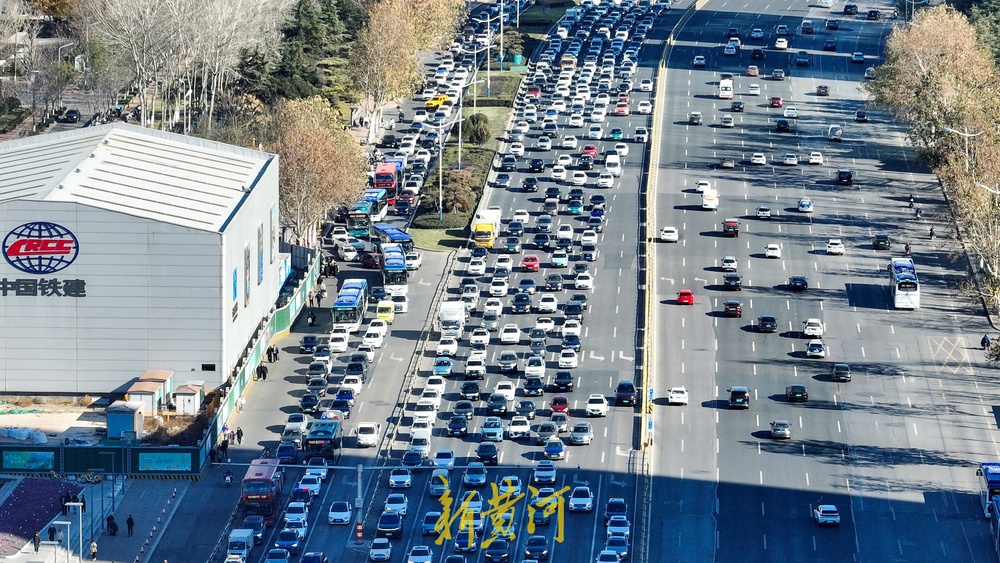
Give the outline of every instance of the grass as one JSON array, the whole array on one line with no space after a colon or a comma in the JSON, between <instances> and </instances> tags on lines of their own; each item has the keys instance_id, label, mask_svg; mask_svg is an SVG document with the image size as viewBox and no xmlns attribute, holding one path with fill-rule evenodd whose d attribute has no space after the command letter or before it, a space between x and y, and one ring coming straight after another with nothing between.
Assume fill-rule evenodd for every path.
<instances>
[{"instance_id":1,"label":"grass","mask_svg":"<svg viewBox=\"0 0 1000 563\"><path fill-rule=\"evenodd\" d=\"M464 247L468 241L467 229L426 229L414 228L409 231L412 236L416 247L427 250L448 251Z\"/></svg>"},{"instance_id":2,"label":"grass","mask_svg":"<svg viewBox=\"0 0 1000 563\"><path fill-rule=\"evenodd\" d=\"M483 82L475 85L477 99L489 99L512 100L516 94L517 88L524 73L523 71L498 71L497 61L494 60L491 68L490 85L489 92L491 96L487 97L487 88L485 72L481 70L478 76ZM471 107L472 99L471 95L466 93L465 102ZM505 68L510 68L509 63L505 63Z\"/></svg>"}]
</instances>

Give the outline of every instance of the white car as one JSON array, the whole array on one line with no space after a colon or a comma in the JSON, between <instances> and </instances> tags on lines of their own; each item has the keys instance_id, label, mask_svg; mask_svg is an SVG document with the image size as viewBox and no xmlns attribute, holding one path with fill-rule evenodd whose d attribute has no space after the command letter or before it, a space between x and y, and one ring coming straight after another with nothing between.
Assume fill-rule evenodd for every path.
<instances>
[{"instance_id":1,"label":"white car","mask_svg":"<svg viewBox=\"0 0 1000 563\"><path fill-rule=\"evenodd\" d=\"M735 120L731 115L726 115L721 118L720 126L723 128L734 128L735 124Z\"/></svg>"},{"instance_id":2,"label":"white car","mask_svg":"<svg viewBox=\"0 0 1000 563\"><path fill-rule=\"evenodd\" d=\"M340 387L349 389L353 391L356 396L361 393L364 383L361 377L356 375L344 376Z\"/></svg>"},{"instance_id":3,"label":"white car","mask_svg":"<svg viewBox=\"0 0 1000 563\"><path fill-rule=\"evenodd\" d=\"M500 299L496 298L490 298L486 300L484 307L484 313L492 312L497 314L498 316L502 314L503 307L503 303Z\"/></svg>"},{"instance_id":4,"label":"white car","mask_svg":"<svg viewBox=\"0 0 1000 563\"><path fill-rule=\"evenodd\" d=\"M375 348L381 348L385 338L384 334L378 331L374 330L370 330L366 332L361 343L372 346Z\"/></svg>"},{"instance_id":5,"label":"white car","mask_svg":"<svg viewBox=\"0 0 1000 563\"><path fill-rule=\"evenodd\" d=\"M566 136L562 138L561 147L565 149L576 149L578 145L578 139L574 136Z\"/></svg>"},{"instance_id":6,"label":"white car","mask_svg":"<svg viewBox=\"0 0 1000 563\"><path fill-rule=\"evenodd\" d=\"M798 211L804 213L813 213L814 209L813 203L810 198L804 197L799 199L798 204Z\"/></svg>"},{"instance_id":7,"label":"white car","mask_svg":"<svg viewBox=\"0 0 1000 563\"><path fill-rule=\"evenodd\" d=\"M761 92L761 88L759 84L750 84L748 88L748 95L759 96Z\"/></svg>"},{"instance_id":8,"label":"white car","mask_svg":"<svg viewBox=\"0 0 1000 563\"><path fill-rule=\"evenodd\" d=\"M540 297L537 307L537 311L542 314L550 314L558 312L558 301L555 295L547 292Z\"/></svg>"},{"instance_id":9,"label":"white car","mask_svg":"<svg viewBox=\"0 0 1000 563\"><path fill-rule=\"evenodd\" d=\"M814 151L809 154L809 159L808 161L810 165L824 165L824 158L822 153L818 151Z\"/></svg>"},{"instance_id":10,"label":"white car","mask_svg":"<svg viewBox=\"0 0 1000 563\"><path fill-rule=\"evenodd\" d=\"M561 154L557 156L554 165L566 167L572 166L573 162L573 157L569 154Z\"/></svg>"},{"instance_id":11,"label":"white car","mask_svg":"<svg viewBox=\"0 0 1000 563\"><path fill-rule=\"evenodd\" d=\"M639 90L643 92L652 92L653 88L653 82L649 79L644 79L640 81Z\"/></svg>"},{"instance_id":12,"label":"white car","mask_svg":"<svg viewBox=\"0 0 1000 563\"><path fill-rule=\"evenodd\" d=\"M374 423L360 423L357 428L356 432L357 436L357 443L359 447L373 447L377 445L380 433L380 428L378 424Z\"/></svg>"},{"instance_id":13,"label":"white car","mask_svg":"<svg viewBox=\"0 0 1000 563\"><path fill-rule=\"evenodd\" d=\"M804 326L803 333L803 337L811 337L820 338L824 335L825 329L823 322L817 318L809 318L803 322Z\"/></svg>"},{"instance_id":14,"label":"white car","mask_svg":"<svg viewBox=\"0 0 1000 563\"><path fill-rule=\"evenodd\" d=\"M589 229L585 229L580 235L579 239L581 244L597 244L598 240L598 235L595 230Z\"/></svg>"},{"instance_id":15,"label":"white car","mask_svg":"<svg viewBox=\"0 0 1000 563\"><path fill-rule=\"evenodd\" d=\"M603 130L602 126L598 125L591 125L588 130L588 139L593 140L599 140L603 138Z\"/></svg>"},{"instance_id":16,"label":"white car","mask_svg":"<svg viewBox=\"0 0 1000 563\"><path fill-rule=\"evenodd\" d=\"M565 337L565 336L572 335L581 336L582 332L582 324L579 320L571 319L565 321L560 330L561 335Z\"/></svg>"},{"instance_id":17,"label":"white car","mask_svg":"<svg viewBox=\"0 0 1000 563\"><path fill-rule=\"evenodd\" d=\"M627 157L629 153L629 145L623 142L615 143L614 149L621 158Z\"/></svg>"},{"instance_id":18,"label":"white car","mask_svg":"<svg viewBox=\"0 0 1000 563\"><path fill-rule=\"evenodd\" d=\"M756 212L756 218L764 220L770 220L772 217L770 206L766 205L762 205L757 207Z\"/></svg>"},{"instance_id":19,"label":"white car","mask_svg":"<svg viewBox=\"0 0 1000 563\"><path fill-rule=\"evenodd\" d=\"M593 510L594 495L588 486L577 486L571 492L567 508L572 512L588 512ZM612 551L611 554L618 560L617 553Z\"/></svg>"},{"instance_id":20,"label":"white car","mask_svg":"<svg viewBox=\"0 0 1000 563\"><path fill-rule=\"evenodd\" d=\"M738 263L737 259L733 256L725 256L722 260L721 267L723 271L729 271L733 272L737 271L738 267Z\"/></svg>"},{"instance_id":21,"label":"white car","mask_svg":"<svg viewBox=\"0 0 1000 563\"><path fill-rule=\"evenodd\" d=\"M606 109L602 107L603 108L595 108L591 113L590 117L592 122L604 122L606 118Z\"/></svg>"},{"instance_id":22,"label":"white car","mask_svg":"<svg viewBox=\"0 0 1000 563\"><path fill-rule=\"evenodd\" d=\"M305 474L299 481L295 488L308 490L314 497L321 492L322 486L322 480L319 475Z\"/></svg>"},{"instance_id":23,"label":"white car","mask_svg":"<svg viewBox=\"0 0 1000 563\"><path fill-rule=\"evenodd\" d=\"M424 386L424 390L433 390L443 394L445 393L446 385L446 380L441 376L429 376Z\"/></svg>"},{"instance_id":24,"label":"white car","mask_svg":"<svg viewBox=\"0 0 1000 563\"><path fill-rule=\"evenodd\" d=\"M509 270L513 268L513 258L508 255L500 255L495 259L494 264L494 271L498 268L506 268Z\"/></svg>"},{"instance_id":25,"label":"white car","mask_svg":"<svg viewBox=\"0 0 1000 563\"><path fill-rule=\"evenodd\" d=\"M593 289L593 276L588 272L580 272L576 277L574 281L574 285L576 289L581 290L589 290Z\"/></svg>"},{"instance_id":26,"label":"white car","mask_svg":"<svg viewBox=\"0 0 1000 563\"><path fill-rule=\"evenodd\" d=\"M344 501L334 501L328 513L328 523L332 525L337 524L349 524L353 514L353 508L350 502Z\"/></svg>"},{"instance_id":27,"label":"white car","mask_svg":"<svg viewBox=\"0 0 1000 563\"><path fill-rule=\"evenodd\" d=\"M356 351L359 353L364 354L366 358L369 362L373 362L375 357L375 351L374 347L362 344L358 346Z\"/></svg>"},{"instance_id":28,"label":"white car","mask_svg":"<svg viewBox=\"0 0 1000 563\"><path fill-rule=\"evenodd\" d=\"M483 344L481 345L487 346L489 345L490 337L490 333L487 329L483 328L477 328L472 331L469 339L470 345Z\"/></svg>"},{"instance_id":29,"label":"white car","mask_svg":"<svg viewBox=\"0 0 1000 563\"><path fill-rule=\"evenodd\" d=\"M490 295L496 297L506 296L509 291L509 285L506 280L502 279L496 279L491 282L490 289Z\"/></svg>"},{"instance_id":30,"label":"white car","mask_svg":"<svg viewBox=\"0 0 1000 563\"><path fill-rule=\"evenodd\" d=\"M706 180L698 180L696 183L696 189L697 193L704 193L706 190L711 189L711 183Z\"/></svg>"},{"instance_id":31,"label":"white car","mask_svg":"<svg viewBox=\"0 0 1000 563\"><path fill-rule=\"evenodd\" d=\"M369 323L368 331L376 331L380 333L384 336L388 334L389 330L389 326L387 322L381 319L372 319Z\"/></svg>"},{"instance_id":32,"label":"white car","mask_svg":"<svg viewBox=\"0 0 1000 563\"><path fill-rule=\"evenodd\" d=\"M554 319L547 317L539 317L536 322L533 328L543 330L547 333L554 332L556 327Z\"/></svg>"},{"instance_id":33,"label":"white car","mask_svg":"<svg viewBox=\"0 0 1000 563\"><path fill-rule=\"evenodd\" d=\"M788 40L784 37L776 39L775 44L775 50L788 50Z\"/></svg>"},{"instance_id":34,"label":"white car","mask_svg":"<svg viewBox=\"0 0 1000 563\"><path fill-rule=\"evenodd\" d=\"M767 161L766 156L762 153L753 153L751 157L751 165L766 165Z\"/></svg>"},{"instance_id":35,"label":"white car","mask_svg":"<svg viewBox=\"0 0 1000 563\"><path fill-rule=\"evenodd\" d=\"M609 172L601 172L598 177L597 182L597 188L612 188L614 183L614 176Z\"/></svg>"},{"instance_id":36,"label":"white car","mask_svg":"<svg viewBox=\"0 0 1000 563\"><path fill-rule=\"evenodd\" d=\"M480 276L485 274L486 269L487 265L485 260L481 258L472 258L469 263L467 271L469 275L474 276Z\"/></svg>"},{"instance_id":37,"label":"white car","mask_svg":"<svg viewBox=\"0 0 1000 563\"><path fill-rule=\"evenodd\" d=\"M432 550L429 546L419 545L414 545L407 555L406 563L432 563L434 559L434 554Z\"/></svg>"},{"instance_id":38,"label":"white car","mask_svg":"<svg viewBox=\"0 0 1000 563\"><path fill-rule=\"evenodd\" d=\"M687 405L689 400L688 396L688 392L685 387L681 386L682 387L674 387L669 390L668 395L668 404L672 405L676 404L683 405Z\"/></svg>"},{"instance_id":39,"label":"white car","mask_svg":"<svg viewBox=\"0 0 1000 563\"><path fill-rule=\"evenodd\" d=\"M589 417L602 417L607 416L608 410L608 402L606 398L603 394L591 394L588 398L586 405L586 415Z\"/></svg>"},{"instance_id":40,"label":"white car","mask_svg":"<svg viewBox=\"0 0 1000 563\"><path fill-rule=\"evenodd\" d=\"M413 252L406 253L405 257L406 269L409 270L417 270L421 267L422 263L422 253L413 251Z\"/></svg>"},{"instance_id":41,"label":"white car","mask_svg":"<svg viewBox=\"0 0 1000 563\"><path fill-rule=\"evenodd\" d=\"M558 360L558 367L562 369L578 368L578 353L572 350L562 350Z\"/></svg>"},{"instance_id":42,"label":"white car","mask_svg":"<svg viewBox=\"0 0 1000 563\"><path fill-rule=\"evenodd\" d=\"M787 166L797 166L799 162L798 156L794 153L786 153L783 158L783 164Z\"/></svg>"},{"instance_id":43,"label":"white car","mask_svg":"<svg viewBox=\"0 0 1000 563\"><path fill-rule=\"evenodd\" d=\"M509 403L514 400L516 393L516 387L512 381L499 381L495 387L494 392L503 396Z\"/></svg>"},{"instance_id":44,"label":"white car","mask_svg":"<svg viewBox=\"0 0 1000 563\"><path fill-rule=\"evenodd\" d=\"M537 356L532 356L527 359L524 370L525 377L537 377L544 378L546 367L544 358Z\"/></svg>"},{"instance_id":45,"label":"white car","mask_svg":"<svg viewBox=\"0 0 1000 563\"><path fill-rule=\"evenodd\" d=\"M652 104L648 101L641 101L637 106L637 113L643 115L647 115L652 113Z\"/></svg>"},{"instance_id":46,"label":"white car","mask_svg":"<svg viewBox=\"0 0 1000 563\"><path fill-rule=\"evenodd\" d=\"M572 238L574 233L572 225L566 224L559 224L556 233L556 238Z\"/></svg>"},{"instance_id":47,"label":"white car","mask_svg":"<svg viewBox=\"0 0 1000 563\"><path fill-rule=\"evenodd\" d=\"M370 561L389 561L392 556L392 546L387 538L375 538L372 542L368 551L368 557Z\"/></svg>"},{"instance_id":48,"label":"white car","mask_svg":"<svg viewBox=\"0 0 1000 563\"><path fill-rule=\"evenodd\" d=\"M520 221L523 223L529 222L530 218L530 214L527 210L523 209L518 209L514 211L511 221Z\"/></svg>"},{"instance_id":49,"label":"white car","mask_svg":"<svg viewBox=\"0 0 1000 563\"><path fill-rule=\"evenodd\" d=\"M447 356L449 357L457 355L458 351L458 343L457 339L450 337L442 337L439 341L436 347L436 356Z\"/></svg>"},{"instance_id":50,"label":"white car","mask_svg":"<svg viewBox=\"0 0 1000 563\"><path fill-rule=\"evenodd\" d=\"M571 127L582 127L584 124L584 119L583 115L579 113L574 113L576 114L571 115L568 121L568 125Z\"/></svg>"},{"instance_id":51,"label":"white car","mask_svg":"<svg viewBox=\"0 0 1000 563\"><path fill-rule=\"evenodd\" d=\"M442 392L436 389L425 388L422 392L418 401L428 401L432 403L436 410L440 410L442 401Z\"/></svg>"},{"instance_id":52,"label":"white car","mask_svg":"<svg viewBox=\"0 0 1000 563\"><path fill-rule=\"evenodd\" d=\"M588 178L588 174L584 171L574 171L571 178L571 184L577 186L582 186L586 185Z\"/></svg>"},{"instance_id":53,"label":"white car","mask_svg":"<svg viewBox=\"0 0 1000 563\"><path fill-rule=\"evenodd\" d=\"M408 499L405 494L399 493L390 493L385 502L385 510L393 510L404 516L407 514L408 506Z\"/></svg>"},{"instance_id":54,"label":"white car","mask_svg":"<svg viewBox=\"0 0 1000 563\"><path fill-rule=\"evenodd\" d=\"M826 248L826 255L844 255L845 251L845 247L841 239L829 239Z\"/></svg>"},{"instance_id":55,"label":"white car","mask_svg":"<svg viewBox=\"0 0 1000 563\"><path fill-rule=\"evenodd\" d=\"M813 339L806 343L806 358L824 358L827 356L825 344L820 339Z\"/></svg>"},{"instance_id":56,"label":"white car","mask_svg":"<svg viewBox=\"0 0 1000 563\"><path fill-rule=\"evenodd\" d=\"M334 336L331 336L329 342L330 351L333 353L343 353L347 351L349 342L347 337L342 335L338 335Z\"/></svg>"},{"instance_id":57,"label":"white car","mask_svg":"<svg viewBox=\"0 0 1000 563\"><path fill-rule=\"evenodd\" d=\"M557 165L552 168L551 175L551 179L554 181L565 181L567 176L567 171L565 167L561 165Z\"/></svg>"},{"instance_id":58,"label":"white car","mask_svg":"<svg viewBox=\"0 0 1000 563\"><path fill-rule=\"evenodd\" d=\"M503 326L500 332L500 340L502 344L517 344L520 340L520 330L517 324L510 323Z\"/></svg>"},{"instance_id":59,"label":"white car","mask_svg":"<svg viewBox=\"0 0 1000 563\"><path fill-rule=\"evenodd\" d=\"M764 33L762 29L760 28L753 28L750 34L750 38L753 39L761 39L764 37Z\"/></svg>"},{"instance_id":60,"label":"white car","mask_svg":"<svg viewBox=\"0 0 1000 563\"><path fill-rule=\"evenodd\" d=\"M509 153L514 156L519 157L523 157L525 149L523 143L519 142L515 142L510 145L509 149Z\"/></svg>"},{"instance_id":61,"label":"white car","mask_svg":"<svg viewBox=\"0 0 1000 563\"><path fill-rule=\"evenodd\" d=\"M672 226L667 226L660 229L660 242L679 242L679 232L677 228Z\"/></svg>"},{"instance_id":62,"label":"white car","mask_svg":"<svg viewBox=\"0 0 1000 563\"><path fill-rule=\"evenodd\" d=\"M724 55L729 56L733 56L737 55L738 51L736 46L732 44L729 44L724 47Z\"/></svg>"},{"instance_id":63,"label":"white car","mask_svg":"<svg viewBox=\"0 0 1000 563\"><path fill-rule=\"evenodd\" d=\"M765 246L765 258L772 258L781 259L781 248L779 244L774 243L770 243Z\"/></svg>"},{"instance_id":64,"label":"white car","mask_svg":"<svg viewBox=\"0 0 1000 563\"><path fill-rule=\"evenodd\" d=\"M799 114L796 107L792 106L788 106L784 108L783 115L786 118L793 119L797 119L799 116Z\"/></svg>"},{"instance_id":65,"label":"white car","mask_svg":"<svg viewBox=\"0 0 1000 563\"><path fill-rule=\"evenodd\" d=\"M523 416L513 416L508 426L507 432L508 436L508 439L515 439L525 437L530 437L530 428L531 428L529 420Z\"/></svg>"}]
</instances>

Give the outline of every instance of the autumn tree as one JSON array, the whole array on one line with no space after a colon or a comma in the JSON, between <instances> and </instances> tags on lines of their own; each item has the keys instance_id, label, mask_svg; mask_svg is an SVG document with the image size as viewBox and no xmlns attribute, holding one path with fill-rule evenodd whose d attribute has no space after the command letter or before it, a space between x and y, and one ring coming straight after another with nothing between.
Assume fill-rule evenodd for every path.
<instances>
[{"instance_id":1,"label":"autumn tree","mask_svg":"<svg viewBox=\"0 0 1000 563\"><path fill-rule=\"evenodd\" d=\"M281 101L264 125L263 149L278 154L280 158L280 214L282 224L292 229L301 240L306 238L324 218L330 208L353 201L366 185L367 159L362 149L348 131L344 130L329 102L320 97Z\"/></svg>"}]
</instances>

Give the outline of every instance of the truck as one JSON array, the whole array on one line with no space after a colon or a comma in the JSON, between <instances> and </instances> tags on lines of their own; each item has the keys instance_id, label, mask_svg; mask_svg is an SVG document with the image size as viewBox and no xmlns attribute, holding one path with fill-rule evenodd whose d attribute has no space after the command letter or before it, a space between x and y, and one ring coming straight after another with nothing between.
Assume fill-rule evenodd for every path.
<instances>
[{"instance_id":1,"label":"truck","mask_svg":"<svg viewBox=\"0 0 1000 563\"><path fill-rule=\"evenodd\" d=\"M717 190L709 188L702 193L702 209L709 210L717 210L719 206L719 196Z\"/></svg>"},{"instance_id":2,"label":"truck","mask_svg":"<svg viewBox=\"0 0 1000 563\"><path fill-rule=\"evenodd\" d=\"M240 529L233 529L230 533L227 546L227 561L236 560L243 562L247 561L250 557L250 553L254 545L254 530L250 529L238 528Z\"/></svg>"},{"instance_id":3,"label":"truck","mask_svg":"<svg viewBox=\"0 0 1000 563\"><path fill-rule=\"evenodd\" d=\"M739 237L739 220L736 218L725 218L722 223L722 228L723 236L728 237Z\"/></svg>"},{"instance_id":4,"label":"truck","mask_svg":"<svg viewBox=\"0 0 1000 563\"><path fill-rule=\"evenodd\" d=\"M437 328L443 337L449 337L460 338L463 332L466 315L465 306L462 301L448 301L441 303L438 314Z\"/></svg>"},{"instance_id":5,"label":"truck","mask_svg":"<svg viewBox=\"0 0 1000 563\"><path fill-rule=\"evenodd\" d=\"M499 235L502 215L502 209L497 207L490 207L477 213L473 221L473 242L475 246L480 247L492 248L495 241Z\"/></svg>"}]
</instances>

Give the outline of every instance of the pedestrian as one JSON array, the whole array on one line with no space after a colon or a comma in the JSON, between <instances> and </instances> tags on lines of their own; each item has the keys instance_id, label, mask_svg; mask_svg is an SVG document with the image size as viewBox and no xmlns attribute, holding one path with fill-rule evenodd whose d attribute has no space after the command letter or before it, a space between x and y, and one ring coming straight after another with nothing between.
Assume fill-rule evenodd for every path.
<instances>
[{"instance_id":1,"label":"pedestrian","mask_svg":"<svg viewBox=\"0 0 1000 563\"><path fill-rule=\"evenodd\" d=\"M323 297L325 297L325 294L321 292L317 292L316 297L316 306L321 308L322 304Z\"/></svg>"},{"instance_id":2,"label":"pedestrian","mask_svg":"<svg viewBox=\"0 0 1000 563\"><path fill-rule=\"evenodd\" d=\"M237 444L241 444L242 443L243 435L244 435L242 430L241 427L238 427L236 433L236 438Z\"/></svg>"},{"instance_id":3,"label":"pedestrian","mask_svg":"<svg viewBox=\"0 0 1000 563\"><path fill-rule=\"evenodd\" d=\"M106 518L106 528L108 532L110 532L113 524L114 524L115 520L113 515L109 514Z\"/></svg>"},{"instance_id":4,"label":"pedestrian","mask_svg":"<svg viewBox=\"0 0 1000 563\"><path fill-rule=\"evenodd\" d=\"M243 412L245 403L245 397L241 396L238 400L238 406L239 412Z\"/></svg>"},{"instance_id":5,"label":"pedestrian","mask_svg":"<svg viewBox=\"0 0 1000 563\"><path fill-rule=\"evenodd\" d=\"M132 537L135 523L133 518L131 514L127 518L126 522L127 528L127 532L129 537Z\"/></svg>"},{"instance_id":6,"label":"pedestrian","mask_svg":"<svg viewBox=\"0 0 1000 563\"><path fill-rule=\"evenodd\" d=\"M983 350L985 350L989 347L990 343L990 339L989 339L988 335L984 335L981 341L981 346Z\"/></svg>"},{"instance_id":7,"label":"pedestrian","mask_svg":"<svg viewBox=\"0 0 1000 563\"><path fill-rule=\"evenodd\" d=\"M235 431L230 431L228 434L228 438L229 442L234 442L235 440Z\"/></svg>"},{"instance_id":8,"label":"pedestrian","mask_svg":"<svg viewBox=\"0 0 1000 563\"><path fill-rule=\"evenodd\" d=\"M59 497L61 508L62 514L67 516L67 509L68 495L64 494Z\"/></svg>"},{"instance_id":9,"label":"pedestrian","mask_svg":"<svg viewBox=\"0 0 1000 563\"><path fill-rule=\"evenodd\" d=\"M86 514L86 500L84 494L81 493L79 497L80 500L82 513Z\"/></svg>"},{"instance_id":10,"label":"pedestrian","mask_svg":"<svg viewBox=\"0 0 1000 563\"><path fill-rule=\"evenodd\" d=\"M338 276L339 272L339 265L336 263L334 263L333 268L333 276L336 277Z\"/></svg>"},{"instance_id":11,"label":"pedestrian","mask_svg":"<svg viewBox=\"0 0 1000 563\"><path fill-rule=\"evenodd\" d=\"M229 443L228 439L225 439L221 442L220 447L220 452L223 458L227 457L226 456L228 451Z\"/></svg>"},{"instance_id":12,"label":"pedestrian","mask_svg":"<svg viewBox=\"0 0 1000 563\"><path fill-rule=\"evenodd\" d=\"M90 556L92 561L96 561L97 559L97 554L98 548L97 544L95 540L90 541Z\"/></svg>"},{"instance_id":13,"label":"pedestrian","mask_svg":"<svg viewBox=\"0 0 1000 563\"><path fill-rule=\"evenodd\" d=\"M39 533L36 532L32 540L33 545L35 554L36 553L38 553L41 541Z\"/></svg>"},{"instance_id":14,"label":"pedestrian","mask_svg":"<svg viewBox=\"0 0 1000 563\"><path fill-rule=\"evenodd\" d=\"M56 533L56 542L60 545L62 545L64 537L64 535L62 529L58 529Z\"/></svg>"},{"instance_id":15,"label":"pedestrian","mask_svg":"<svg viewBox=\"0 0 1000 563\"><path fill-rule=\"evenodd\" d=\"M265 354L266 358L268 362L273 362L273 354L272 347L270 346L266 349Z\"/></svg>"},{"instance_id":16,"label":"pedestrian","mask_svg":"<svg viewBox=\"0 0 1000 563\"><path fill-rule=\"evenodd\" d=\"M261 375L262 381L266 381L267 376L268 372L268 369L265 365Z\"/></svg>"},{"instance_id":17,"label":"pedestrian","mask_svg":"<svg viewBox=\"0 0 1000 563\"><path fill-rule=\"evenodd\" d=\"M211 448L209 452L209 454L210 462L213 467L216 465L217 455L216 450L215 448Z\"/></svg>"},{"instance_id":18,"label":"pedestrian","mask_svg":"<svg viewBox=\"0 0 1000 563\"><path fill-rule=\"evenodd\" d=\"M274 350L274 357L276 363L279 360L280 350L275 345Z\"/></svg>"},{"instance_id":19,"label":"pedestrian","mask_svg":"<svg viewBox=\"0 0 1000 563\"><path fill-rule=\"evenodd\" d=\"M48 529L48 536L49 540L47 540L51 542L55 541L56 531L56 529L54 525L50 525Z\"/></svg>"}]
</instances>

